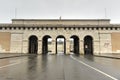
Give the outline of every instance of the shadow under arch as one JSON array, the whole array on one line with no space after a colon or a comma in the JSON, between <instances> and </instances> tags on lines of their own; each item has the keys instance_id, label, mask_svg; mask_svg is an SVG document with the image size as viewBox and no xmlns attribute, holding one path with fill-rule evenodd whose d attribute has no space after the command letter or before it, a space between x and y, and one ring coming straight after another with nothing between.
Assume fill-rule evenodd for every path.
<instances>
[{"instance_id":1,"label":"shadow under arch","mask_svg":"<svg viewBox=\"0 0 120 80\"><path fill-rule=\"evenodd\" d=\"M92 37L89 35L88 35L84 37L84 52L85 56L87 54L93 55L93 37Z\"/></svg>"},{"instance_id":2,"label":"shadow under arch","mask_svg":"<svg viewBox=\"0 0 120 80\"><path fill-rule=\"evenodd\" d=\"M34 35L33 35L29 37L29 46L28 53L31 54L37 54L38 52L38 38Z\"/></svg>"},{"instance_id":3,"label":"shadow under arch","mask_svg":"<svg viewBox=\"0 0 120 80\"><path fill-rule=\"evenodd\" d=\"M58 54L58 44L64 44L64 50L63 51L65 55L66 53L66 38L62 35L60 35L56 37L56 54ZM62 41L58 41L58 39L65 39Z\"/></svg>"},{"instance_id":4,"label":"shadow under arch","mask_svg":"<svg viewBox=\"0 0 120 80\"><path fill-rule=\"evenodd\" d=\"M72 52L75 54L79 54L79 37L75 35L74 35L69 38L73 39L73 42L71 44L74 46L70 46L74 49L73 50Z\"/></svg>"},{"instance_id":5,"label":"shadow under arch","mask_svg":"<svg viewBox=\"0 0 120 80\"><path fill-rule=\"evenodd\" d=\"M48 39L52 37L48 35L45 35L42 39L42 54L47 54L49 52L48 49Z\"/></svg>"}]
</instances>

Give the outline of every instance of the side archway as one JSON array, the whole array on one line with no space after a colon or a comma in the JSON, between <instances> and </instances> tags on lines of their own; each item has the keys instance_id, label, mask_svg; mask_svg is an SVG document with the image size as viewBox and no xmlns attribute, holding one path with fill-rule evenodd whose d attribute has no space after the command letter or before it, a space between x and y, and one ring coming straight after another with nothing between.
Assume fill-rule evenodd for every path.
<instances>
[{"instance_id":1,"label":"side archway","mask_svg":"<svg viewBox=\"0 0 120 80\"><path fill-rule=\"evenodd\" d=\"M52 38L50 37L52 36L46 35L42 38L42 54L47 54L49 52L48 45L49 44L52 42L48 41Z\"/></svg>"},{"instance_id":2,"label":"side archway","mask_svg":"<svg viewBox=\"0 0 120 80\"><path fill-rule=\"evenodd\" d=\"M34 35L33 35L29 37L29 46L28 53L31 54L37 54L38 52L38 38Z\"/></svg>"},{"instance_id":3,"label":"side archway","mask_svg":"<svg viewBox=\"0 0 120 80\"><path fill-rule=\"evenodd\" d=\"M73 52L75 54L79 54L79 37L75 35L74 35L70 37L71 42L70 47L72 49L71 52Z\"/></svg>"},{"instance_id":4,"label":"side archway","mask_svg":"<svg viewBox=\"0 0 120 80\"><path fill-rule=\"evenodd\" d=\"M88 35L89 36L85 36L84 39L84 54L87 55L85 54L89 54L93 55L93 38L92 37Z\"/></svg>"}]
</instances>

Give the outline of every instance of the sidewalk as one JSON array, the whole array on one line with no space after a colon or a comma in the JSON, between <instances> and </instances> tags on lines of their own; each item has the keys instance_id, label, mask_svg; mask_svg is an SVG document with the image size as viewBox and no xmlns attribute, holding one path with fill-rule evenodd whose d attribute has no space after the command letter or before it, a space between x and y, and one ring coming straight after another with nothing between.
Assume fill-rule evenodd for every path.
<instances>
[{"instance_id":1,"label":"sidewalk","mask_svg":"<svg viewBox=\"0 0 120 80\"><path fill-rule=\"evenodd\" d=\"M15 53L0 53L0 59L8 58L17 57L23 56L27 56L28 54Z\"/></svg>"},{"instance_id":2,"label":"sidewalk","mask_svg":"<svg viewBox=\"0 0 120 80\"><path fill-rule=\"evenodd\" d=\"M103 53L105 54L95 55L96 57L100 57L111 58L116 59L120 59L120 53Z\"/></svg>"}]
</instances>

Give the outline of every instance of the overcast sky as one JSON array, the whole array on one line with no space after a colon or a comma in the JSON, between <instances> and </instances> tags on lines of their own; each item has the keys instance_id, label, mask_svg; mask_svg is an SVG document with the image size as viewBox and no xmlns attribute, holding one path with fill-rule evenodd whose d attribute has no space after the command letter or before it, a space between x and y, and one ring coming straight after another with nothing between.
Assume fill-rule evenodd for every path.
<instances>
[{"instance_id":1,"label":"overcast sky","mask_svg":"<svg viewBox=\"0 0 120 80\"><path fill-rule=\"evenodd\" d=\"M11 22L11 19L15 18L15 7L16 9L16 18L19 19L58 19L61 15L62 17L62 19L99 19L104 18L102 19L108 18L106 19L111 19L111 23L120 23L120 0L0 0L0 23L6 22L5 23ZM106 11L105 9L106 7ZM106 17L105 15L106 13Z\"/></svg>"}]
</instances>

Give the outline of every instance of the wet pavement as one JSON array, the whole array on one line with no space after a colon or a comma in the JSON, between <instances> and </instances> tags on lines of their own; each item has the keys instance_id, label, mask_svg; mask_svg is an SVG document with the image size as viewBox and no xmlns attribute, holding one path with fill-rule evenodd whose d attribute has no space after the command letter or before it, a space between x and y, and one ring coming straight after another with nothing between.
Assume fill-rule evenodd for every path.
<instances>
[{"instance_id":1,"label":"wet pavement","mask_svg":"<svg viewBox=\"0 0 120 80\"><path fill-rule=\"evenodd\" d=\"M120 80L120 61L119 59L115 59L99 57L94 57L89 55L87 56L66 55L43 55L45 56L40 55L36 56L37 55L34 55L30 56L18 57L12 58L0 59L0 80Z\"/></svg>"}]
</instances>

